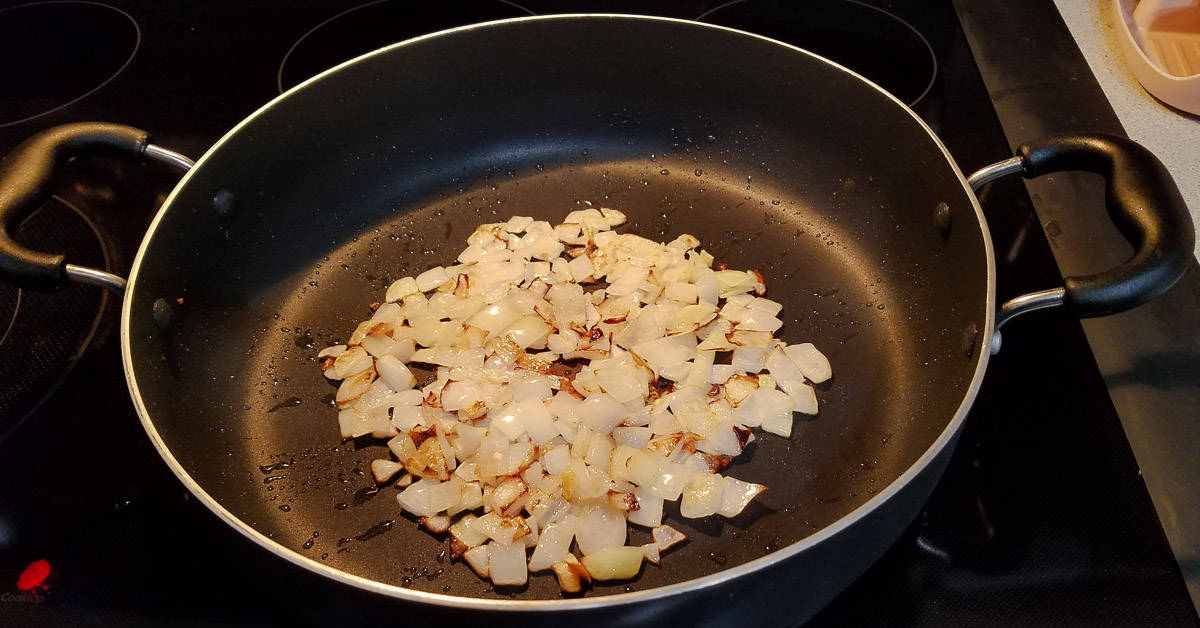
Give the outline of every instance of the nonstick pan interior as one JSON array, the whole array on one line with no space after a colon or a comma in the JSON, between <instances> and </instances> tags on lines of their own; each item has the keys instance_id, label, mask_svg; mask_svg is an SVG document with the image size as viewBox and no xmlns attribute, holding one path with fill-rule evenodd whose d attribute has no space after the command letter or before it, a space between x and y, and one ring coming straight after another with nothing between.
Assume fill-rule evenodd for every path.
<instances>
[{"instance_id":1,"label":"nonstick pan interior","mask_svg":"<svg viewBox=\"0 0 1200 628\"><path fill-rule=\"evenodd\" d=\"M833 362L835 378L819 389L821 415L797 422L791 441L764 434L727 473L770 486L757 503L736 519L685 520L669 507L667 519L693 539L631 582L597 586L592 595L650 588L721 571L794 543L846 515L900 476L944 430L967 393L980 353L989 287L984 235L957 170L913 116L873 87L821 60L759 38L687 23L592 18L524 21L457 31L380 52L309 83L255 116L218 145L179 188L150 238L136 273L129 319L130 363L148 418L185 473L233 515L285 548L350 574L414 589L474 597L559 598L552 575L534 574L526 588L496 591L462 565L448 563L445 543L420 530L396 505L394 487L373 494L368 462L388 454L382 443L339 443L333 392L314 361L316 350L345 338L393 279L452 261L475 225L520 214L553 220L589 203L617 208L631 216L624 230L665 241L689 232L731 267L761 269L771 297L784 303L784 340L817 343ZM950 218L934 221L940 203Z\"/></svg>"}]
</instances>

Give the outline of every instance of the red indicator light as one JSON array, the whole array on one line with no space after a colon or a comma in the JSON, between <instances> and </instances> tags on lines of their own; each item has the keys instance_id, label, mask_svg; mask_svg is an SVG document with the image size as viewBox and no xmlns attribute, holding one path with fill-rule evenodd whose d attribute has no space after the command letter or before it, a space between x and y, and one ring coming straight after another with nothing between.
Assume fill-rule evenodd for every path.
<instances>
[{"instance_id":1,"label":"red indicator light","mask_svg":"<svg viewBox=\"0 0 1200 628\"><path fill-rule=\"evenodd\" d=\"M36 589L43 588L46 581L51 573L51 565L47 560L41 559L30 563L24 570L19 577L17 583L18 589L22 591L32 591Z\"/></svg>"}]
</instances>

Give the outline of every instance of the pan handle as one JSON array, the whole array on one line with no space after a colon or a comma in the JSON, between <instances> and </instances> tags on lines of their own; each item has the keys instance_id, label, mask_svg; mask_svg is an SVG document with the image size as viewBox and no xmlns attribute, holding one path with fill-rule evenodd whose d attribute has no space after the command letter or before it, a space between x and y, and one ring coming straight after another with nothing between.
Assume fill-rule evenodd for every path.
<instances>
[{"instance_id":1,"label":"pan handle","mask_svg":"<svg viewBox=\"0 0 1200 628\"><path fill-rule=\"evenodd\" d=\"M1097 274L1065 277L1063 287L1020 296L1003 304L997 318L993 353L999 348L999 328L1007 321L1026 312L1052 307L1065 306L1080 317L1097 317L1124 311L1145 303L1166 291L1183 275L1191 261L1195 244L1195 233L1190 213L1176 185L1163 165L1149 150L1128 138L1102 134L1071 134L1052 137L1018 146L1015 157L976 171L968 180L973 189L1006 174L1020 172L1026 179L1056 172L1079 170L1102 175L1106 181L1106 206L1111 220L1135 250L1133 255L1121 265Z\"/></svg>"},{"instance_id":2,"label":"pan handle","mask_svg":"<svg viewBox=\"0 0 1200 628\"><path fill-rule=\"evenodd\" d=\"M12 235L23 220L44 204L52 194L62 165L73 158L101 156L113 156L135 159L147 158L164 162L187 171L193 163L184 156L151 144L147 133L133 127L99 122L84 122L63 125L44 130L22 142L0 161L0 280L22 288L45 291L61 289L70 282L86 283L116 290L124 290L126 280L105 271L67 263L64 255L43 253L29 249L14 240Z\"/></svg>"}]
</instances>

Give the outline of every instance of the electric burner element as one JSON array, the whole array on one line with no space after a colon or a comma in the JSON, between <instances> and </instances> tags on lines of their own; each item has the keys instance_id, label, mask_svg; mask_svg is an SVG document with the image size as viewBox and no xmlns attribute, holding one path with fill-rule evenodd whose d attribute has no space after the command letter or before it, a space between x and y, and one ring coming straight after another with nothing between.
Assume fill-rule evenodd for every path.
<instances>
[{"instance_id":1,"label":"electric burner element","mask_svg":"<svg viewBox=\"0 0 1200 628\"><path fill-rule=\"evenodd\" d=\"M458 26L501 19L533 15L531 11L506 0L448 0L416 2L397 0L377 0L344 11L317 25L295 42L284 57L277 74L277 88L280 93L310 77L338 64L384 46L418 36Z\"/></svg>"},{"instance_id":2,"label":"electric burner element","mask_svg":"<svg viewBox=\"0 0 1200 628\"><path fill-rule=\"evenodd\" d=\"M698 21L736 28L786 42L825 57L866 77L912 107L927 95L937 74L937 60L929 41L908 22L882 9L852 0L826 0L799 5L788 0L736 0L712 9L697 17Z\"/></svg>"},{"instance_id":3,"label":"electric burner element","mask_svg":"<svg viewBox=\"0 0 1200 628\"><path fill-rule=\"evenodd\" d=\"M107 297L105 292L90 286L70 286L59 292L43 293L21 290L0 282L0 383L0 439L17 426L69 371L90 344L97 330ZM38 250L62 252L74 263L92 267L106 268L106 257L102 240L90 222L73 206L56 197L22 223L15 234L17 240Z\"/></svg>"},{"instance_id":4,"label":"electric burner element","mask_svg":"<svg viewBox=\"0 0 1200 628\"><path fill-rule=\"evenodd\" d=\"M69 1L31 3L0 10L0 78L4 85L0 93L0 127L15 125L48 114L94 93L122 72L136 53L141 41L140 30L135 20L122 10L101 3ZM80 51L82 54L64 54L64 51Z\"/></svg>"}]
</instances>

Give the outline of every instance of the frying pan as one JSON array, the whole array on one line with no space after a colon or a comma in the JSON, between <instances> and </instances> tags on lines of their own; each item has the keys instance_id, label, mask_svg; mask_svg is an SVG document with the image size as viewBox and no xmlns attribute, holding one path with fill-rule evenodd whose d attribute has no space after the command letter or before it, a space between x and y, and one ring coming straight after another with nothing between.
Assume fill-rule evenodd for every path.
<instances>
[{"instance_id":1,"label":"frying pan","mask_svg":"<svg viewBox=\"0 0 1200 628\"><path fill-rule=\"evenodd\" d=\"M599 624L681 620L700 625L797 622L809 617L878 557L918 513L946 463L1004 321L1027 310L1057 306L1091 317L1130 308L1166 290L1182 274L1193 249L1194 231L1184 203L1162 165L1147 150L1123 138L1079 134L1025 144L1014 157L965 178L935 134L906 106L860 76L818 56L764 37L706 24L640 16L578 15L510 20L453 29L387 47L331 69L282 95L233 128L196 163L148 142L146 133L124 126L85 122L46 130L21 144L0 165L0 275L22 288L53 289L75 280L124 290L121 352L131 398L152 442L186 487L217 516L271 553L338 582L395 598L390 604L459 616L486 613L488 622L544 620ZM835 378L820 389L821 415L798 423L790 440L764 436L731 469L732 475L771 487L753 506L731 520L666 518L692 539L632 581L598 585L584 597L562 598L552 576L534 574L525 588L495 590L464 566L443 563L445 545L400 513L390 486L376 493L366 468L386 447L364 442L340 444L329 384L314 361L315 351L344 337L389 283L454 258L474 226L519 214L552 221L587 203L616 207L630 215L624 230L660 240L691 232L722 262L762 270L771 297L784 303L784 340L815 342L832 360ZM1108 179L1108 213L1135 249L1126 265L996 306L993 249L973 188L1008 172L1030 177L1066 169L1088 170ZM50 194L58 164L97 153L164 161L189 169L152 222L125 284L122 278L24 248L7 234Z\"/></svg>"}]
</instances>

